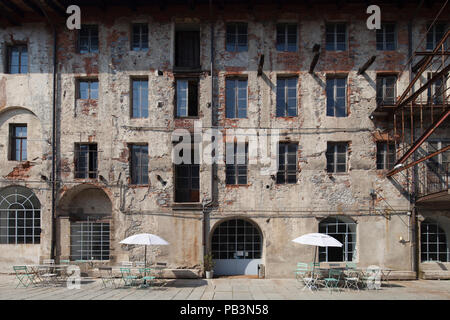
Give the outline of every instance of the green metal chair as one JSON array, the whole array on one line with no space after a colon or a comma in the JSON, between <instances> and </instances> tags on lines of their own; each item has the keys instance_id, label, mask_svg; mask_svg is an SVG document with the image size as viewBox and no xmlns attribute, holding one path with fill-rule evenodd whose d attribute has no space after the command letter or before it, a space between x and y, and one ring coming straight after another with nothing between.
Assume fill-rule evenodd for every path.
<instances>
[{"instance_id":1,"label":"green metal chair","mask_svg":"<svg viewBox=\"0 0 450 320\"><path fill-rule=\"evenodd\" d=\"M328 277L323 279L325 287L326 288L328 289L330 293L335 289L339 289L339 287L338 286L341 279L342 273L342 271L337 269L330 269L329 272Z\"/></svg>"},{"instance_id":2,"label":"green metal chair","mask_svg":"<svg viewBox=\"0 0 450 320\"><path fill-rule=\"evenodd\" d=\"M295 271L295 275L296 279L304 284L304 288L301 290L305 290L307 288L312 291L314 289L318 290L317 283L317 277L313 275L311 275L311 270L308 265L309 264L303 263L297 263L297 267Z\"/></svg>"},{"instance_id":3,"label":"green metal chair","mask_svg":"<svg viewBox=\"0 0 450 320\"><path fill-rule=\"evenodd\" d=\"M115 289L116 287L115 278L113 274L112 269L111 267L98 267L99 271L102 282L103 288L107 288L109 286L107 285L112 285Z\"/></svg>"},{"instance_id":4,"label":"green metal chair","mask_svg":"<svg viewBox=\"0 0 450 320\"><path fill-rule=\"evenodd\" d=\"M132 275L131 270L130 268L120 268L121 276L122 277L121 279L123 282L125 286L132 286L136 284L136 281L138 277L134 275Z\"/></svg>"},{"instance_id":5,"label":"green metal chair","mask_svg":"<svg viewBox=\"0 0 450 320\"><path fill-rule=\"evenodd\" d=\"M13 266L13 268L15 272L16 277L19 281L19 282L16 287L16 288L20 285L27 287L31 284L35 285L35 275L34 273L30 273L27 267L25 266Z\"/></svg>"},{"instance_id":6,"label":"green metal chair","mask_svg":"<svg viewBox=\"0 0 450 320\"><path fill-rule=\"evenodd\" d=\"M140 278L142 281L143 279L143 285L147 286L149 284L150 288L157 277L151 275L152 271L152 269L150 268L139 268Z\"/></svg>"},{"instance_id":7,"label":"green metal chair","mask_svg":"<svg viewBox=\"0 0 450 320\"><path fill-rule=\"evenodd\" d=\"M353 288L358 290L359 291L360 278L360 274L357 270L357 266L356 263L351 262L347 262L344 274L344 289L349 289Z\"/></svg>"}]
</instances>

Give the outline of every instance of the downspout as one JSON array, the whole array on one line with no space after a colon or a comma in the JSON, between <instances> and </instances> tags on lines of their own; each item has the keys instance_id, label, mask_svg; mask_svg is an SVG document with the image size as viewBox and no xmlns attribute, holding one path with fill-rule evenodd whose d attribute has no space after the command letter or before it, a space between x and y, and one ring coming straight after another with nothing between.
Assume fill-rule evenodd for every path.
<instances>
[{"instance_id":1,"label":"downspout","mask_svg":"<svg viewBox=\"0 0 450 320\"><path fill-rule=\"evenodd\" d=\"M55 26L52 22L43 6L38 2L39 7L44 14L49 24L53 30L53 75L52 98L52 164L52 173L51 177L52 189L52 205L51 209L52 213L51 220L51 242L50 255L51 259L55 259L56 254L55 250L56 246L56 193L57 189L56 178L56 98L57 100L56 92L57 86L56 82L57 78L57 30Z\"/></svg>"},{"instance_id":2,"label":"downspout","mask_svg":"<svg viewBox=\"0 0 450 320\"><path fill-rule=\"evenodd\" d=\"M210 195L211 197L208 202L203 204L202 229L203 230L202 243L203 251L202 260L204 263L204 256L207 252L207 240L209 232L208 227L207 220L209 221L208 207L210 207L214 202L214 174L215 172L214 161L211 165L211 170ZM211 101L210 105L211 113L211 127L215 126L214 125L214 105L213 101L214 85L214 79L213 75L214 69L214 23L212 15L212 4L211 0L209 0L210 32L210 65L211 89L210 87Z\"/></svg>"}]
</instances>

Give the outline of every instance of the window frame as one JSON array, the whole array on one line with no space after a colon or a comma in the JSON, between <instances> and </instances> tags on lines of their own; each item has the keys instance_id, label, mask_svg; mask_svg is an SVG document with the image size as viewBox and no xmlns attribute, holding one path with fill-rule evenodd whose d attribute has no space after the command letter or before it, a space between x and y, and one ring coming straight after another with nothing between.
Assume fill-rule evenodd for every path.
<instances>
[{"instance_id":1,"label":"window frame","mask_svg":"<svg viewBox=\"0 0 450 320\"><path fill-rule=\"evenodd\" d=\"M327 22L325 25L325 47L326 51L338 51L343 52L348 50L348 32L347 23L345 22ZM337 37L338 39L338 34L343 34L337 32L337 29L339 25L343 25L345 29L344 36L344 49L338 49L338 44ZM329 32L328 33L327 29L329 26L333 26L333 33L332 31L333 37L332 48L329 48L330 44L327 40Z\"/></svg>"},{"instance_id":2,"label":"window frame","mask_svg":"<svg viewBox=\"0 0 450 320\"><path fill-rule=\"evenodd\" d=\"M441 21L437 21L437 22L433 24L431 29L427 32L426 37L426 41L425 48L426 46L426 51L433 51L438 43L442 38L445 34L445 31L448 24L445 22ZM438 39L437 38L436 26L442 26L444 31L443 31L442 35L443 36ZM426 30L430 29L431 23L427 23L426 26ZM432 34L431 33L432 38L432 42L429 42L429 35L430 31ZM444 44L445 49L447 49L448 45Z\"/></svg>"},{"instance_id":3,"label":"window frame","mask_svg":"<svg viewBox=\"0 0 450 320\"><path fill-rule=\"evenodd\" d=\"M327 144L326 158L327 160L326 170L328 174L344 174L348 173L349 165L348 152L349 146L349 142L345 141L346 142L336 142L328 141ZM338 162L338 156L344 154L345 154L345 171L337 171L337 167L343 163ZM328 151L331 146L333 146L333 153L332 151L333 158L333 162L330 164L329 160L329 158L330 152ZM345 146L345 153L341 152L338 152L338 147L340 146ZM332 168L333 166L333 171L329 171L329 168L331 164Z\"/></svg>"},{"instance_id":4,"label":"window frame","mask_svg":"<svg viewBox=\"0 0 450 320\"><path fill-rule=\"evenodd\" d=\"M338 235L343 234L344 236L343 246L341 248L337 247L319 247L319 262L350 262L355 261L354 257L356 252L357 240L357 225L354 221L346 222L336 217L329 217L319 222L318 228L318 232L323 233L329 235ZM329 249L334 250L343 250L342 257L343 255L343 261L333 261L329 260ZM339 226L343 225L345 226L345 232L340 231ZM329 231L330 226L334 227L335 232ZM325 228L325 232L321 232L321 228ZM349 239L350 234L352 238L350 242ZM347 258L351 255L351 260ZM325 259L321 258L325 255Z\"/></svg>"},{"instance_id":5,"label":"window frame","mask_svg":"<svg viewBox=\"0 0 450 320\"><path fill-rule=\"evenodd\" d=\"M330 117L343 118L348 117L349 114L348 109L348 102L347 104L348 94L347 92L348 88L348 75L327 75L326 82L326 116ZM339 110L336 105L338 99L343 99L344 103L343 111L344 109L344 115L337 115ZM345 84L343 88L344 90L344 97L338 97L337 95L338 89L342 89L342 86L338 86L338 80L344 80ZM333 96L330 100L328 93L329 81L333 81L332 87L333 89ZM332 100L334 105L328 105Z\"/></svg>"},{"instance_id":6,"label":"window frame","mask_svg":"<svg viewBox=\"0 0 450 320\"><path fill-rule=\"evenodd\" d=\"M393 141L389 141L386 140L382 141L377 141L376 144L377 151L376 158L376 164L377 170L388 170L392 169L396 161L396 153L395 142ZM378 161L380 156L382 158L382 162L381 163ZM392 157L393 159L392 163L388 160ZM381 144L383 146L382 151L380 148Z\"/></svg>"},{"instance_id":7,"label":"window frame","mask_svg":"<svg viewBox=\"0 0 450 320\"><path fill-rule=\"evenodd\" d=\"M441 227L439 222L431 219L426 219L421 222L420 233L420 257L421 263L428 262L444 262L442 263L450 262L450 250L448 244L447 234L444 228ZM427 232L425 232L425 225L433 225L437 228L435 233ZM443 245L447 249L446 252L441 252L439 247ZM430 254L435 254L437 258L436 260L430 260ZM436 241L430 241L430 235L436 235ZM442 261L439 256L446 254L446 261ZM436 251L430 251L430 245L436 247ZM443 236L445 241L441 241L441 237L439 235ZM427 249L425 252L423 249L424 245ZM424 235L426 235L426 239L424 239ZM424 260L424 254L426 258Z\"/></svg>"},{"instance_id":8,"label":"window frame","mask_svg":"<svg viewBox=\"0 0 450 320\"><path fill-rule=\"evenodd\" d=\"M225 118L230 119L243 119L247 118L248 112L248 79L241 77L229 77L225 79ZM245 81L245 117L239 117L239 100L244 100L243 98L239 96L240 93L239 88L240 90L239 84ZM229 83L233 83L233 95L234 97L233 106L229 106L229 102L232 101L228 94L229 87ZM231 111L229 113L229 108L233 108L232 112L233 112L232 117L228 116Z\"/></svg>"},{"instance_id":9,"label":"window frame","mask_svg":"<svg viewBox=\"0 0 450 320\"><path fill-rule=\"evenodd\" d=\"M395 105L397 100L397 85L398 75L396 74L377 74L376 83L376 101L378 106L386 106ZM388 88L386 83L389 78L393 78L394 79L393 86L393 99L391 102L386 96L387 88ZM380 79L382 82L381 86L382 90L382 97L379 96L379 83Z\"/></svg>"},{"instance_id":10,"label":"window frame","mask_svg":"<svg viewBox=\"0 0 450 320\"><path fill-rule=\"evenodd\" d=\"M200 203L200 164L195 161L200 150L197 148L195 148L195 140L194 136L191 136L191 140L190 147L189 151L191 156L190 163L185 164L184 162L177 164L173 164L173 168L174 176L173 174L174 188L174 203L180 204L187 203ZM187 186L180 188L179 185L179 181L182 179L187 179ZM188 174L182 176L178 173L184 168L186 168ZM198 179L197 186L198 184L198 188L193 187L193 183L195 179ZM194 195L199 198L193 201L192 199ZM187 150L185 145L182 151ZM185 142L181 141L175 144L184 143ZM183 200L186 198L187 200Z\"/></svg>"},{"instance_id":11,"label":"window frame","mask_svg":"<svg viewBox=\"0 0 450 320\"><path fill-rule=\"evenodd\" d=\"M248 23L246 22L227 22L225 25L225 50L228 52L248 52L249 43L248 38ZM246 42L245 47L239 45L239 36L243 36L245 35ZM244 33L239 33L239 27L245 27L246 31L244 35ZM232 34L229 33L229 28L230 28L233 27L234 29ZM229 36L231 39L231 35L234 38L233 42L229 42ZM233 46L233 48L229 47Z\"/></svg>"},{"instance_id":12,"label":"window frame","mask_svg":"<svg viewBox=\"0 0 450 320\"><path fill-rule=\"evenodd\" d=\"M74 174L74 179L98 179L98 143L75 143L75 147ZM86 166L83 169L79 167L81 161L80 160L81 153L87 153L84 157ZM87 147L87 150L81 150L81 147ZM95 149L93 148L95 145Z\"/></svg>"},{"instance_id":13,"label":"window frame","mask_svg":"<svg viewBox=\"0 0 450 320\"><path fill-rule=\"evenodd\" d=\"M291 184L297 184L298 180L298 142L289 142L283 141L278 143L277 161L278 167L276 177L276 185ZM289 159L291 155L295 155L295 171L288 168L294 165L293 163L290 163ZM280 160L281 156L280 148L284 147L283 155L284 159L284 163L282 165ZM294 152L289 151L290 146L296 147ZM290 181L290 178L295 175L295 181ZM285 167L281 170L281 166Z\"/></svg>"},{"instance_id":14,"label":"window frame","mask_svg":"<svg viewBox=\"0 0 450 320\"><path fill-rule=\"evenodd\" d=\"M102 261L108 261L111 257L111 221L93 221L88 218L86 221L75 221L70 223L70 260L73 261L79 260ZM74 239L78 235L74 234L74 229L77 227L81 227L81 235L78 241L81 245L81 249L75 250L74 247L80 247L74 244ZM93 255L93 244L97 244L96 247L100 247L100 254ZM99 231L93 231L94 227L101 227L100 235L96 234ZM75 255L73 251L80 252L79 255ZM84 249L83 244L87 244L88 248ZM107 246L106 253L104 255L104 247ZM88 230L83 230L86 226ZM100 239L95 241L94 238ZM103 230L107 228L107 230Z\"/></svg>"},{"instance_id":15,"label":"window frame","mask_svg":"<svg viewBox=\"0 0 450 320\"><path fill-rule=\"evenodd\" d=\"M279 52L297 52L298 50L298 24L293 22L281 22L276 24L276 50ZM290 45L289 40L289 35L293 35L289 33L289 27L295 27L295 43ZM280 36L279 35L279 28L282 27L283 29L283 41L281 44L279 41ZM293 47L293 51L289 49Z\"/></svg>"},{"instance_id":16,"label":"window frame","mask_svg":"<svg viewBox=\"0 0 450 320\"><path fill-rule=\"evenodd\" d=\"M132 22L131 27L130 49L130 50L136 52L144 52L149 50L149 32L148 23L133 23ZM137 35L139 38L139 45L135 47L135 27L139 27L139 34ZM146 33L141 29L146 28ZM143 37L146 35L146 38Z\"/></svg>"},{"instance_id":17,"label":"window frame","mask_svg":"<svg viewBox=\"0 0 450 320\"><path fill-rule=\"evenodd\" d=\"M77 52L80 54L99 53L100 42L99 39L100 39L99 34L99 25L97 24L82 24L80 30L78 30L77 45ZM87 49L86 51L82 50L81 39L83 38L87 38ZM93 49L93 39L97 38L97 47ZM85 28L88 33L87 37L83 36L82 37L82 32Z\"/></svg>"},{"instance_id":18,"label":"window frame","mask_svg":"<svg viewBox=\"0 0 450 320\"><path fill-rule=\"evenodd\" d=\"M275 115L277 118L288 117L297 117L298 115L298 76L279 76L281 77L277 77L276 96L276 106ZM290 108L288 107L289 101L289 90L293 88L288 85L288 80L295 80L295 114L289 114L289 112ZM279 108L278 102L279 102L278 96L279 92L279 82L283 81L284 83L283 87L284 95L283 100L284 104L283 113L281 116L278 112Z\"/></svg>"},{"instance_id":19,"label":"window frame","mask_svg":"<svg viewBox=\"0 0 450 320\"><path fill-rule=\"evenodd\" d=\"M200 92L199 88L200 84L199 78L189 77L179 77L175 79L175 118L198 118L199 114L200 104L199 106L200 98ZM186 95L185 99L186 101L186 105L185 107L186 111L185 115L180 114L180 108L179 103L182 98L180 94L180 90L186 90ZM196 87L194 95L196 96L196 106L193 107L195 112L190 108L190 89L192 83L195 83L195 87ZM180 89L178 85L182 83L187 83L186 89ZM196 113L191 115L190 113Z\"/></svg>"},{"instance_id":20,"label":"window frame","mask_svg":"<svg viewBox=\"0 0 450 320\"><path fill-rule=\"evenodd\" d=\"M99 91L100 89L99 82L98 78L77 78L76 81L77 88L76 89L76 99L83 100L98 100L99 98ZM88 95L88 99L82 99L81 96L82 91L81 88L81 84L83 83L87 83L88 85L87 91ZM93 83L97 83L97 89L92 91L92 87L91 89ZM96 98L92 98L91 96L93 91L95 92L96 91L97 92L97 96Z\"/></svg>"},{"instance_id":21,"label":"window frame","mask_svg":"<svg viewBox=\"0 0 450 320\"><path fill-rule=\"evenodd\" d=\"M7 59L6 60L6 71L8 71L4 73L11 74L28 74L29 68L29 59L28 46L25 42L25 44L19 44L7 45L6 48ZM19 61L18 68L19 68L18 72L13 73L11 68L12 66L12 52L14 48L19 49L18 54L19 52ZM26 72L23 72L23 70L24 66L22 62L22 57L24 52L24 48L26 51Z\"/></svg>"},{"instance_id":22,"label":"window frame","mask_svg":"<svg viewBox=\"0 0 450 320\"><path fill-rule=\"evenodd\" d=\"M397 50L397 24L394 22L382 22L381 25L381 29L377 29L376 32L376 50L379 51L393 51ZM387 39L387 34L391 34L386 31L386 26L392 26L394 27L393 36L393 46L392 50L387 48L388 43L386 37ZM382 37L383 38L381 42L381 50L379 47L379 43L377 38L379 34L380 32Z\"/></svg>"},{"instance_id":23,"label":"window frame","mask_svg":"<svg viewBox=\"0 0 450 320\"><path fill-rule=\"evenodd\" d=\"M9 129L10 138L9 140L10 148L10 152L9 161L17 161L22 162L27 161L28 155L28 124L11 123ZM16 128L26 128L25 136L16 136ZM18 139L20 142L19 160L16 155L17 152L16 143ZM23 145L25 140L25 146ZM25 154L25 157L22 155Z\"/></svg>"},{"instance_id":24,"label":"window frame","mask_svg":"<svg viewBox=\"0 0 450 320\"><path fill-rule=\"evenodd\" d=\"M129 149L129 159L130 181L130 185L139 186L145 186L149 185L149 151L148 144L144 143L133 143L128 145ZM134 165L135 159L138 163L137 167ZM140 156L136 156L139 152Z\"/></svg>"},{"instance_id":25,"label":"window frame","mask_svg":"<svg viewBox=\"0 0 450 320\"><path fill-rule=\"evenodd\" d=\"M235 141L232 145L233 147L232 160L233 164L229 162L230 158L229 149L230 142L226 144L226 153L225 170L226 180L225 178L226 185L238 185L236 186L244 185L248 185L248 147L249 149L248 143L239 143ZM244 164L240 163L238 159L242 158L242 154L238 152L241 151L243 150L245 162ZM245 183L240 183L240 177L245 177ZM240 171L241 170L245 170L245 175ZM234 179L234 183L230 181L232 177ZM244 148L238 146L243 144Z\"/></svg>"},{"instance_id":26,"label":"window frame","mask_svg":"<svg viewBox=\"0 0 450 320\"><path fill-rule=\"evenodd\" d=\"M130 77L130 93L131 91L130 100L130 119L149 119L149 81L148 77ZM136 107L137 115L134 114L136 100L135 97L135 90L134 86L136 82L139 84L138 91L139 89L139 103ZM143 92L146 92L145 99L142 99ZM140 83L146 83L145 89L144 91L144 87ZM145 100L146 105L141 104Z\"/></svg>"}]
</instances>

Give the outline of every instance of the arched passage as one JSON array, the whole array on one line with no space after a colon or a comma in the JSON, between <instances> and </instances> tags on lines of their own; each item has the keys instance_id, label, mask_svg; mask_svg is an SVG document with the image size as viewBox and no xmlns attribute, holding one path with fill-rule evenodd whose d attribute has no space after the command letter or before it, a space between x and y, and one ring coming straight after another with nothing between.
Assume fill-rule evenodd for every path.
<instances>
[{"instance_id":1,"label":"arched passage","mask_svg":"<svg viewBox=\"0 0 450 320\"><path fill-rule=\"evenodd\" d=\"M214 229L211 239L211 251L216 264L214 270L215 274L220 275L258 275L258 265L262 260L262 234L256 224L246 219L233 218L219 222Z\"/></svg>"},{"instance_id":2,"label":"arched passage","mask_svg":"<svg viewBox=\"0 0 450 320\"><path fill-rule=\"evenodd\" d=\"M106 193L101 189L93 185L85 184L76 187L66 192L59 203L58 210L59 219L66 222L60 223L61 229L61 234L70 233L70 241L64 243L61 236L61 251L67 253L61 255L67 257L71 260L89 260L102 261L110 259L110 236L112 212L112 204L110 199Z\"/></svg>"}]
</instances>

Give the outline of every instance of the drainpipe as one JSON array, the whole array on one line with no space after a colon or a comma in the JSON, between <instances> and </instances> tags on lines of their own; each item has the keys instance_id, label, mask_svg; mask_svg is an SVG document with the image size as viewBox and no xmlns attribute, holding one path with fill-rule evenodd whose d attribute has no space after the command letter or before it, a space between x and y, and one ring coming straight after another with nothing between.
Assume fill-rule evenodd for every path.
<instances>
[{"instance_id":1,"label":"drainpipe","mask_svg":"<svg viewBox=\"0 0 450 320\"><path fill-rule=\"evenodd\" d=\"M51 177L52 189L52 205L51 209L52 213L51 220L51 242L50 255L51 259L55 259L56 254L55 250L56 246L56 194L57 190L56 177L56 101L57 97L56 95L57 83L56 85L57 77L57 29L49 17L45 9L40 2L37 2L41 10L44 14L49 24L53 30L53 74L52 103L52 173Z\"/></svg>"}]
</instances>

